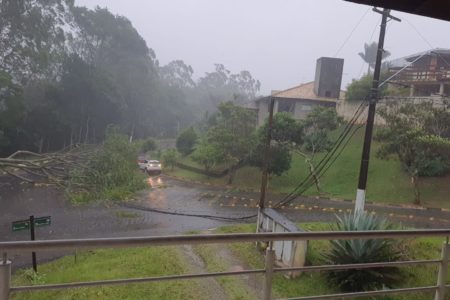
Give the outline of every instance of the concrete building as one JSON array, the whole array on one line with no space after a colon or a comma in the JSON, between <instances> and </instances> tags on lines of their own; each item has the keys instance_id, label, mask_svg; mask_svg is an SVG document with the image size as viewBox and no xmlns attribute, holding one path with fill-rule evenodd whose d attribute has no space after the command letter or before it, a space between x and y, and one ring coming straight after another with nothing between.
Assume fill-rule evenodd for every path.
<instances>
[{"instance_id":1,"label":"concrete building","mask_svg":"<svg viewBox=\"0 0 450 300\"><path fill-rule=\"evenodd\" d=\"M281 112L286 112L290 113L297 119L304 119L307 115L315 106L336 107L337 102L345 98L345 92L341 90L341 85L344 59L322 57L317 60L315 77L314 81L306 83L281 91L273 91L270 96L259 98L252 102L248 107L257 110L258 116L258 126L262 125L268 116L269 112L268 106L271 96L275 99L274 113Z\"/></svg>"}]
</instances>

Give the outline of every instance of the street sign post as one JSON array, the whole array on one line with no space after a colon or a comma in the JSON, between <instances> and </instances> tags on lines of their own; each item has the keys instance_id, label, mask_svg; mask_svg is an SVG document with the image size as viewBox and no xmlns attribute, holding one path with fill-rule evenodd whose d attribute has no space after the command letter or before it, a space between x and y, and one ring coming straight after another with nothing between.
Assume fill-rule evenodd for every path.
<instances>
[{"instance_id":1,"label":"street sign post","mask_svg":"<svg viewBox=\"0 0 450 300\"><path fill-rule=\"evenodd\" d=\"M17 231L29 229L30 231L30 238L31 240L35 240L35 227L39 227L51 225L51 216L47 216L36 218L33 217L35 216L30 216L29 219L25 220L21 220L12 222L12 231ZM36 253L32 251L32 258L33 268L36 273L37 271L37 264Z\"/></svg>"},{"instance_id":2,"label":"street sign post","mask_svg":"<svg viewBox=\"0 0 450 300\"><path fill-rule=\"evenodd\" d=\"M12 231L18 231L28 229L30 228L30 219L26 219L28 220L21 220L12 222ZM34 225L37 227L51 225L51 216L46 216L44 217L34 218Z\"/></svg>"}]
</instances>

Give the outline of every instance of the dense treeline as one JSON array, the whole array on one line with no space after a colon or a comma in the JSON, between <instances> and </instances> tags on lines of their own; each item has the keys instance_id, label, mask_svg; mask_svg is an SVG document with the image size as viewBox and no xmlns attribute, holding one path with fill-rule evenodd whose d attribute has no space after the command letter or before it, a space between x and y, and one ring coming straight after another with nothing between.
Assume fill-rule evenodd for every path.
<instances>
[{"instance_id":1,"label":"dense treeline","mask_svg":"<svg viewBox=\"0 0 450 300\"><path fill-rule=\"evenodd\" d=\"M94 10L74 6L74 0L3 0L0 4L0 155L5 155L19 149L41 152L53 151L77 143L97 143L103 140L107 125L116 124L131 139L152 136L176 136L179 130L192 124L206 112L216 110L219 103L223 101L244 102L255 96L259 89L259 84L246 70L234 75L222 65L217 64L214 71L197 80L193 80L194 69L179 59L164 66L160 66L155 54L127 19L110 13L107 9L98 8Z\"/></svg>"}]
</instances>

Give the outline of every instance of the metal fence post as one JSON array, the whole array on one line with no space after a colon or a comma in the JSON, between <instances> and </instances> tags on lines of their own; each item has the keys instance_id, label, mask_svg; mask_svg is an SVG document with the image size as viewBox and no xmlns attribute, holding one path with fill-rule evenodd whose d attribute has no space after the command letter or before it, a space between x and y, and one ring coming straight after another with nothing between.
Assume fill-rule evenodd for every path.
<instances>
[{"instance_id":1,"label":"metal fence post","mask_svg":"<svg viewBox=\"0 0 450 300\"><path fill-rule=\"evenodd\" d=\"M439 268L437 287L438 287L435 294L435 300L444 300L446 291L446 284L448 273L449 262L450 256L450 245L447 240L447 242L444 242L442 249L442 256L441 254L442 261Z\"/></svg>"},{"instance_id":2,"label":"metal fence post","mask_svg":"<svg viewBox=\"0 0 450 300\"><path fill-rule=\"evenodd\" d=\"M273 272L274 268L275 252L272 248L272 243L271 241L270 245L266 251L265 264L265 275L264 290L263 299L266 300L271 300L272 298L272 290Z\"/></svg>"},{"instance_id":3,"label":"metal fence post","mask_svg":"<svg viewBox=\"0 0 450 300\"><path fill-rule=\"evenodd\" d=\"M8 300L9 298L10 291L11 273L11 261L10 261L4 258L7 255L3 255L3 259L0 263L0 300Z\"/></svg>"}]
</instances>

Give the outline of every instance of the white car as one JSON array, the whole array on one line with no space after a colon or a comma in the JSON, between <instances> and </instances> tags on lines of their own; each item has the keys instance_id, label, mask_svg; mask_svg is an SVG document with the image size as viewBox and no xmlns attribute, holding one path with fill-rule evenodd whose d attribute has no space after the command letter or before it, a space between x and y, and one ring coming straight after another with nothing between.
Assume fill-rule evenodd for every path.
<instances>
[{"instance_id":1,"label":"white car","mask_svg":"<svg viewBox=\"0 0 450 300\"><path fill-rule=\"evenodd\" d=\"M147 172L148 173L155 173L160 174L162 171L162 167L160 162L156 160L148 160L147 165L146 163L145 169Z\"/></svg>"},{"instance_id":2,"label":"white car","mask_svg":"<svg viewBox=\"0 0 450 300\"><path fill-rule=\"evenodd\" d=\"M138 161L138 165L141 170L144 171L146 170L146 167L149 161L149 160L143 158L139 158Z\"/></svg>"}]
</instances>

